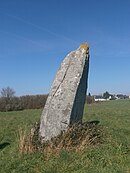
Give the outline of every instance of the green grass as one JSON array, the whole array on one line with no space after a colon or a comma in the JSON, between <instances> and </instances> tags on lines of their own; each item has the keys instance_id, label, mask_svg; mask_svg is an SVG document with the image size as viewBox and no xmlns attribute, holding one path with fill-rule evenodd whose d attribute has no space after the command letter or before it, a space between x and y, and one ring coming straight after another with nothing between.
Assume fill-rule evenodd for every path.
<instances>
[{"instance_id":1,"label":"green grass","mask_svg":"<svg viewBox=\"0 0 130 173\"><path fill-rule=\"evenodd\" d=\"M0 112L0 173L42 173L40 172L49 173L111 173L130 173L130 100L120 100L116 101L111 101L90 105L86 105L84 112L84 121L98 121L104 132L103 143L99 145L95 146L90 146L86 148L81 152L74 152L60 151L59 155L55 155L50 158L47 161L44 154L39 152L31 154L20 155L18 148L19 141L18 130L20 128L29 130L35 122L39 120L42 110L27 110L19 112L8 112L6 113Z\"/></svg>"}]
</instances>

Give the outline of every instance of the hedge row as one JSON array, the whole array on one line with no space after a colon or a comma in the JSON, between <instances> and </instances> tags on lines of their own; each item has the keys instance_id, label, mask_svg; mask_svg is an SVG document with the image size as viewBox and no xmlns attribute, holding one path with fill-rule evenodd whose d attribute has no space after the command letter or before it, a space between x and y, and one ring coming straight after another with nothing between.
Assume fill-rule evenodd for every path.
<instances>
[{"instance_id":1,"label":"hedge row","mask_svg":"<svg viewBox=\"0 0 130 173\"><path fill-rule=\"evenodd\" d=\"M27 96L15 97L9 98L9 99L5 97L1 97L0 100L0 111L15 111L27 109L39 109L44 107L47 97L47 95L25 95Z\"/></svg>"}]
</instances>

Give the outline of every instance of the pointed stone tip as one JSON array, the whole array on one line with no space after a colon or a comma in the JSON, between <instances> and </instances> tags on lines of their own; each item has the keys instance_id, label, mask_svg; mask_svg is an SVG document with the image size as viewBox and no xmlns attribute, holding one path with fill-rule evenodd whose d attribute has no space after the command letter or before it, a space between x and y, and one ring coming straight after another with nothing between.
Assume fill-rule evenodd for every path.
<instances>
[{"instance_id":1,"label":"pointed stone tip","mask_svg":"<svg viewBox=\"0 0 130 173\"><path fill-rule=\"evenodd\" d=\"M79 48L84 49L87 51L89 50L89 46L88 43L82 43Z\"/></svg>"}]
</instances>

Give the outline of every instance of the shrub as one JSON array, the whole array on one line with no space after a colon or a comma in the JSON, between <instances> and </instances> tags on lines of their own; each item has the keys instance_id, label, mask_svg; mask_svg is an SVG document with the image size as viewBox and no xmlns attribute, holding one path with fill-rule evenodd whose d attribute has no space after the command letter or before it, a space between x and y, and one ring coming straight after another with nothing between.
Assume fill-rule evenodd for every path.
<instances>
[{"instance_id":1,"label":"shrub","mask_svg":"<svg viewBox=\"0 0 130 173\"><path fill-rule=\"evenodd\" d=\"M86 99L87 104L93 104L95 102L94 97L95 96L87 96Z\"/></svg>"},{"instance_id":2,"label":"shrub","mask_svg":"<svg viewBox=\"0 0 130 173\"><path fill-rule=\"evenodd\" d=\"M24 96L18 97L13 97L7 100L7 98L3 97L0 98L0 111L17 111L25 109L39 109L44 107L47 97L47 95L28 95Z\"/></svg>"}]
</instances>

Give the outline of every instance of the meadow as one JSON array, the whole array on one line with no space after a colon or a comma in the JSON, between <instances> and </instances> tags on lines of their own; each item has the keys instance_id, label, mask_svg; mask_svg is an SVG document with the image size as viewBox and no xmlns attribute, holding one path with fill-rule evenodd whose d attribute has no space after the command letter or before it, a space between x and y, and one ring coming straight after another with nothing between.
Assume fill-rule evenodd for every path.
<instances>
[{"instance_id":1,"label":"meadow","mask_svg":"<svg viewBox=\"0 0 130 173\"><path fill-rule=\"evenodd\" d=\"M46 159L43 153L39 151L34 153L20 154L19 149L19 130L29 131L35 122L39 121L42 110L41 109L33 110L28 110L12 112L0 112L0 173L64 173L130 173L130 99L126 100L108 101L107 102L95 103L91 105L85 105L83 121L94 121L99 123L96 125L101 127L103 132L102 138L102 142L100 144L93 146L92 145L88 146L81 152L69 151L61 150L59 154L53 155L50 158Z\"/></svg>"}]
</instances>

